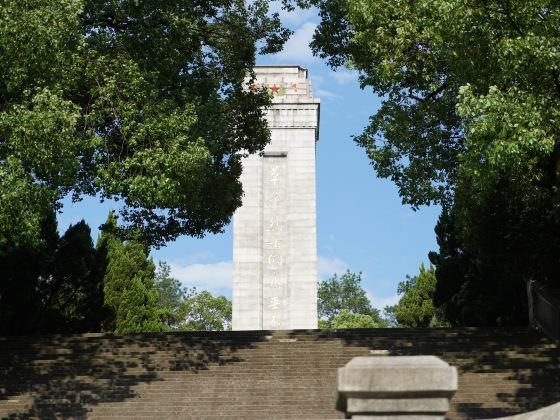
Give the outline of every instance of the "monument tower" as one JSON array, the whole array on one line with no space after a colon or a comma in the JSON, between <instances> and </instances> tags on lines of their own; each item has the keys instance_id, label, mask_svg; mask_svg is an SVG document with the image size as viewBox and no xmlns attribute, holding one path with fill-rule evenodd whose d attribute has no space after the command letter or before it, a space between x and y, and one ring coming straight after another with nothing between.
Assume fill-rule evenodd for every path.
<instances>
[{"instance_id":1,"label":"monument tower","mask_svg":"<svg viewBox=\"0 0 560 420\"><path fill-rule=\"evenodd\" d=\"M271 142L264 150L263 155L251 155L243 160L243 172L241 179L244 191L243 203L234 216L233 279L233 313L232 326L234 330L289 329L317 329L317 274L315 153L319 130L319 100L313 98L307 70L297 66L256 66L256 80L251 89L266 87L273 95L273 104L265 113L271 132Z\"/></svg>"}]
</instances>

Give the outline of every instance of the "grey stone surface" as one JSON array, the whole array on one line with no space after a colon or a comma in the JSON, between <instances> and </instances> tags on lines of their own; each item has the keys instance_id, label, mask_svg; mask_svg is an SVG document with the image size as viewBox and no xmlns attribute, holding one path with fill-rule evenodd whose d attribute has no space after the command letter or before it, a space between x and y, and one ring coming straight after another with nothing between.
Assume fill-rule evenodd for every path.
<instances>
[{"instance_id":1,"label":"grey stone surface","mask_svg":"<svg viewBox=\"0 0 560 420\"><path fill-rule=\"evenodd\" d=\"M362 412L429 412L433 411L442 412L447 412L449 408L449 399L444 397L436 398L397 398L376 398L372 399L358 398L351 397L347 399L347 411L355 413Z\"/></svg>"},{"instance_id":2,"label":"grey stone surface","mask_svg":"<svg viewBox=\"0 0 560 420\"><path fill-rule=\"evenodd\" d=\"M386 357L355 357L344 367L338 369L337 380L337 409L344 412L352 418L369 418L373 416L395 419L400 418L443 418L449 407L449 401L458 388L457 370L435 356L388 356Z\"/></svg>"},{"instance_id":3,"label":"grey stone surface","mask_svg":"<svg viewBox=\"0 0 560 420\"><path fill-rule=\"evenodd\" d=\"M241 179L244 191L243 204L234 215L233 278L233 313L232 326L234 330L287 329L312 329L317 327L316 193L315 176L315 146L318 139L319 121L319 99L313 98L306 70L296 66L260 66L255 68L256 76L254 88L268 87L273 93L273 106L265 112L271 131L271 142L265 149L263 156L253 155L243 159L243 173Z\"/></svg>"}]
</instances>

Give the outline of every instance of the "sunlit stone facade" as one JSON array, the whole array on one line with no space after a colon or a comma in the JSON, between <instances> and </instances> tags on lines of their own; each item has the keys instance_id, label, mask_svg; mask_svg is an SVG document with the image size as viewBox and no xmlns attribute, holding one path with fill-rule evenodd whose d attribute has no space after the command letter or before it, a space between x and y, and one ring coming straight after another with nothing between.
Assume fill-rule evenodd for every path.
<instances>
[{"instance_id":1,"label":"sunlit stone facade","mask_svg":"<svg viewBox=\"0 0 560 420\"><path fill-rule=\"evenodd\" d=\"M315 150L319 131L319 100L313 97L306 70L298 66L260 66L255 69L257 77L252 89L268 88L274 96L272 107L267 112L267 118L271 132L271 142L265 149L263 156L253 155L244 159L242 181L244 191L243 204L234 215L233 280L233 330L290 329L306 329L317 328L317 278Z\"/></svg>"}]
</instances>

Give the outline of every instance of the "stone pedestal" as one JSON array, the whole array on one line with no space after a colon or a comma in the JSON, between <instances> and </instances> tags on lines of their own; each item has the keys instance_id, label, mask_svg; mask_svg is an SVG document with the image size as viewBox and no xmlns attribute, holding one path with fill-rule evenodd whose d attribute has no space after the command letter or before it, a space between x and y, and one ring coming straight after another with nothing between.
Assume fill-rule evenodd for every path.
<instances>
[{"instance_id":1,"label":"stone pedestal","mask_svg":"<svg viewBox=\"0 0 560 420\"><path fill-rule=\"evenodd\" d=\"M389 419L428 420L443 419L449 408L449 401L458 388L458 381L456 368L434 356L389 356L385 357L355 357L344 367L338 369L337 384L337 409L346 413L347 418L358 419Z\"/></svg>"},{"instance_id":2,"label":"stone pedestal","mask_svg":"<svg viewBox=\"0 0 560 420\"><path fill-rule=\"evenodd\" d=\"M296 66L260 66L255 68L257 78L251 89L267 88L273 95L273 104L266 114L271 133L271 143L265 148L263 156L253 155L244 159L241 181L244 189L243 203L234 216L233 279L233 330L317 329L316 185L315 180L315 146L318 139L319 117L319 100L313 98L306 70Z\"/></svg>"}]
</instances>

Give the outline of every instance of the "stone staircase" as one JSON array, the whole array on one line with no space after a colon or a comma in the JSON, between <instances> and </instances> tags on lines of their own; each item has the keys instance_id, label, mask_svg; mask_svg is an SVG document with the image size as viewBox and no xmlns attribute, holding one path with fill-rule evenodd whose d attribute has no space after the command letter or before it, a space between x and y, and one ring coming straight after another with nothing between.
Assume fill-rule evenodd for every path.
<instances>
[{"instance_id":1,"label":"stone staircase","mask_svg":"<svg viewBox=\"0 0 560 420\"><path fill-rule=\"evenodd\" d=\"M560 347L539 334L522 329L390 329L334 331L218 332L117 335L95 334L0 338L0 418L76 418L107 419L111 418L160 419L170 418L309 419L335 419L343 416L334 410L336 370L355 356L374 355L436 355L459 369L459 390L453 399L449 418L490 418L528 411L560 401Z\"/></svg>"}]
</instances>

